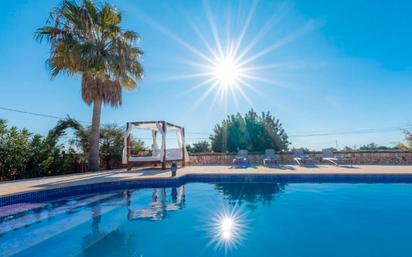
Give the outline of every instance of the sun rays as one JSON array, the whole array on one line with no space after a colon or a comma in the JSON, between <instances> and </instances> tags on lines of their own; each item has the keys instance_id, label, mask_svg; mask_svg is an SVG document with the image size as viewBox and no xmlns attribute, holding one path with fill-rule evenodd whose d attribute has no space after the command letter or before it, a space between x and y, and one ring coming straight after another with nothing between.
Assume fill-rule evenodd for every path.
<instances>
[{"instance_id":1,"label":"sun rays","mask_svg":"<svg viewBox=\"0 0 412 257\"><path fill-rule=\"evenodd\" d=\"M209 238L209 243L207 247L213 247L215 250L222 249L226 252L232 249L236 248L246 239L248 232L248 222L247 217L248 213L241 209L238 206L230 208L226 207L222 208L222 211L217 213L211 213L211 219L206 220L207 224L205 229Z\"/></svg>"},{"instance_id":2,"label":"sun rays","mask_svg":"<svg viewBox=\"0 0 412 257\"><path fill-rule=\"evenodd\" d=\"M277 37L274 41L268 44L267 37L287 14L292 6L288 0L279 4L274 8L272 16L262 24L256 34L256 27L252 30L256 13L259 7L259 1L233 2L223 2L228 4L221 14L215 5L224 3L222 2L213 2L214 6L208 1L204 0L202 6L206 20L199 17L192 17L185 9L177 8L177 12L181 16L192 33L182 36L170 28L160 24L147 15L138 10L140 16L147 23L185 49L189 54L183 57L179 56L175 58L176 65L185 71L164 78L164 81L173 81L186 80L192 83L192 87L179 95L189 97L196 91L201 94L194 99L189 112L193 111L203 104L207 104L211 108L218 106L223 107L222 111L226 111L229 104L238 107L241 102L254 107L254 103L251 99L251 94L262 95L260 85L268 85L281 88L288 88L288 83L274 76L276 69L286 68L293 61L288 61L286 67L282 61L270 60L266 56L270 54L311 32L321 26L320 22L311 20L281 36Z\"/></svg>"}]
</instances>

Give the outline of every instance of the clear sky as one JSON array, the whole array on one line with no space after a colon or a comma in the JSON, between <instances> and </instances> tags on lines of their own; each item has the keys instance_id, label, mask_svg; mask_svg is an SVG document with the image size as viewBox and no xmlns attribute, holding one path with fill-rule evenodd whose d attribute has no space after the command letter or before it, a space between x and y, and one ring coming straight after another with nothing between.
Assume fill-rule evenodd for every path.
<instances>
[{"instance_id":1,"label":"clear sky","mask_svg":"<svg viewBox=\"0 0 412 257\"><path fill-rule=\"evenodd\" d=\"M122 107L117 109L103 108L102 123L113 122L124 124L128 121L151 120L166 120L186 127L189 143L204 137L228 114L246 111L252 107L258 112L269 111L279 119L290 136L292 146L318 149L331 146L357 146L371 142L386 145L392 145L403 140L401 129L412 126L412 16L412 1L366 1L358 0L336 1L236 1L114 0L109 0L123 13L123 27L138 32L141 37L141 47L145 53L142 62L145 69L145 77L137 90L125 93ZM79 79L62 76L51 81L45 63L50 48L33 40L33 33L37 27L44 25L51 8L59 4L60 0L3 0L0 11L0 107L4 107L59 116L69 116L86 121L91 120L91 108L81 101ZM212 53L218 53L220 44L223 53L241 39L236 56L247 50L242 60L247 62L241 67L250 71L239 87L231 87L227 96L218 93L226 92L221 87L212 88L209 75L200 76L209 65L207 59L215 59ZM55 124L56 120L0 110L0 117L7 119L10 124L27 128L36 133L44 134ZM319 134L335 134L325 136Z\"/></svg>"}]
</instances>

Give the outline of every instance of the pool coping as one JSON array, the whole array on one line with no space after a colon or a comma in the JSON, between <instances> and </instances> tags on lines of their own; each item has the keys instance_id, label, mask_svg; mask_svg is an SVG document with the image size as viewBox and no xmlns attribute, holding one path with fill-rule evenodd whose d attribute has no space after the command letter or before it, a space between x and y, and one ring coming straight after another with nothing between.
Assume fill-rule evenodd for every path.
<instances>
[{"instance_id":1,"label":"pool coping","mask_svg":"<svg viewBox=\"0 0 412 257\"><path fill-rule=\"evenodd\" d=\"M247 183L260 182L299 183L412 183L412 173L331 173L327 174L323 173L313 173L309 174L299 173L280 173L276 174L264 173L249 173L188 173L173 177L128 178L123 180L99 182L76 185L58 187L49 189L41 189L14 193L0 196L0 207L20 203L49 201L74 195L79 195L95 193L106 191L127 190L140 188L161 187L175 187L188 183Z\"/></svg>"}]
</instances>

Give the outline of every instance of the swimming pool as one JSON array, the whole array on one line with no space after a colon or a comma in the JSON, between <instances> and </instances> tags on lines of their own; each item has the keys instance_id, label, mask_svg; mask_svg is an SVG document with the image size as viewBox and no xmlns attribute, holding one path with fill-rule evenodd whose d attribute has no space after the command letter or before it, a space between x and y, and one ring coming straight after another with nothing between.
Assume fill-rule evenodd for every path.
<instances>
[{"instance_id":1,"label":"swimming pool","mask_svg":"<svg viewBox=\"0 0 412 257\"><path fill-rule=\"evenodd\" d=\"M199 256L355 256L411 256L412 206L412 184L406 183L385 184L345 183L191 183L163 188L145 188L103 192L69 197L51 201L15 205L11 211L4 207L0 213L0 256L131 256L135 257Z\"/></svg>"}]
</instances>

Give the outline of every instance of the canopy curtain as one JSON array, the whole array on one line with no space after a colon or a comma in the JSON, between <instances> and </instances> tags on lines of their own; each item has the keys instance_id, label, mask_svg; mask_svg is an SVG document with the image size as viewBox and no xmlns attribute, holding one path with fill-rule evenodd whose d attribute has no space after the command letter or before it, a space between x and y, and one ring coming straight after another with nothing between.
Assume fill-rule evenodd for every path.
<instances>
[{"instance_id":1,"label":"canopy curtain","mask_svg":"<svg viewBox=\"0 0 412 257\"><path fill-rule=\"evenodd\" d=\"M165 146L165 141L166 135L162 128L162 124L160 122L156 122L155 124L156 128L147 127L147 125L140 126L136 126L132 123L128 123L128 128L124 136L124 145L122 155L122 164L127 164L128 161L127 156L127 138L132 135L131 134L133 127L148 129L152 129L152 156L154 157L158 155L160 155L160 160L164 159L163 158ZM161 133L162 137L162 143L160 151L159 152L159 147L157 141L157 134L158 130Z\"/></svg>"},{"instance_id":2,"label":"canopy curtain","mask_svg":"<svg viewBox=\"0 0 412 257\"><path fill-rule=\"evenodd\" d=\"M157 160L163 161L164 157L169 160L168 158L172 158L171 160L173 160L174 153L178 154L178 158L182 158L182 149L184 149L184 157L187 162L189 160L189 156L185 146L183 142L183 128L175 126L169 126L162 122L147 122L139 124L140 123L134 123L129 122L124 137L124 145L122 155L122 164L128 164L128 138L132 136L132 128L147 129L151 129L152 143L151 147L152 151L152 156ZM166 142L167 132L171 132L176 131L176 136L178 147L180 149L167 149ZM161 143L159 150L159 142L157 140L158 132L161 136ZM169 150L167 156L164 156L166 150ZM132 157L135 158L146 158L144 157Z\"/></svg>"},{"instance_id":3,"label":"canopy curtain","mask_svg":"<svg viewBox=\"0 0 412 257\"><path fill-rule=\"evenodd\" d=\"M128 123L128 128L124 136L124 145L122 155L122 164L127 164L128 160L127 159L127 150L128 152L127 145L127 140L130 135L131 137L131 133L133 125L134 124Z\"/></svg>"},{"instance_id":4,"label":"canopy curtain","mask_svg":"<svg viewBox=\"0 0 412 257\"><path fill-rule=\"evenodd\" d=\"M182 150L184 147L185 160L188 161L189 159L189 155L186 148L183 144L183 129L180 128L180 129L175 130L176 132L177 141L179 149Z\"/></svg>"},{"instance_id":5,"label":"canopy curtain","mask_svg":"<svg viewBox=\"0 0 412 257\"><path fill-rule=\"evenodd\" d=\"M165 148L166 148L166 126L164 129L162 123L158 122L156 122L156 125L157 129L161 134L162 138L162 142L160 152L160 160L163 160Z\"/></svg>"},{"instance_id":6,"label":"canopy curtain","mask_svg":"<svg viewBox=\"0 0 412 257\"><path fill-rule=\"evenodd\" d=\"M152 156L157 156L159 153L159 147L157 141L157 131L153 130L152 131Z\"/></svg>"}]
</instances>

